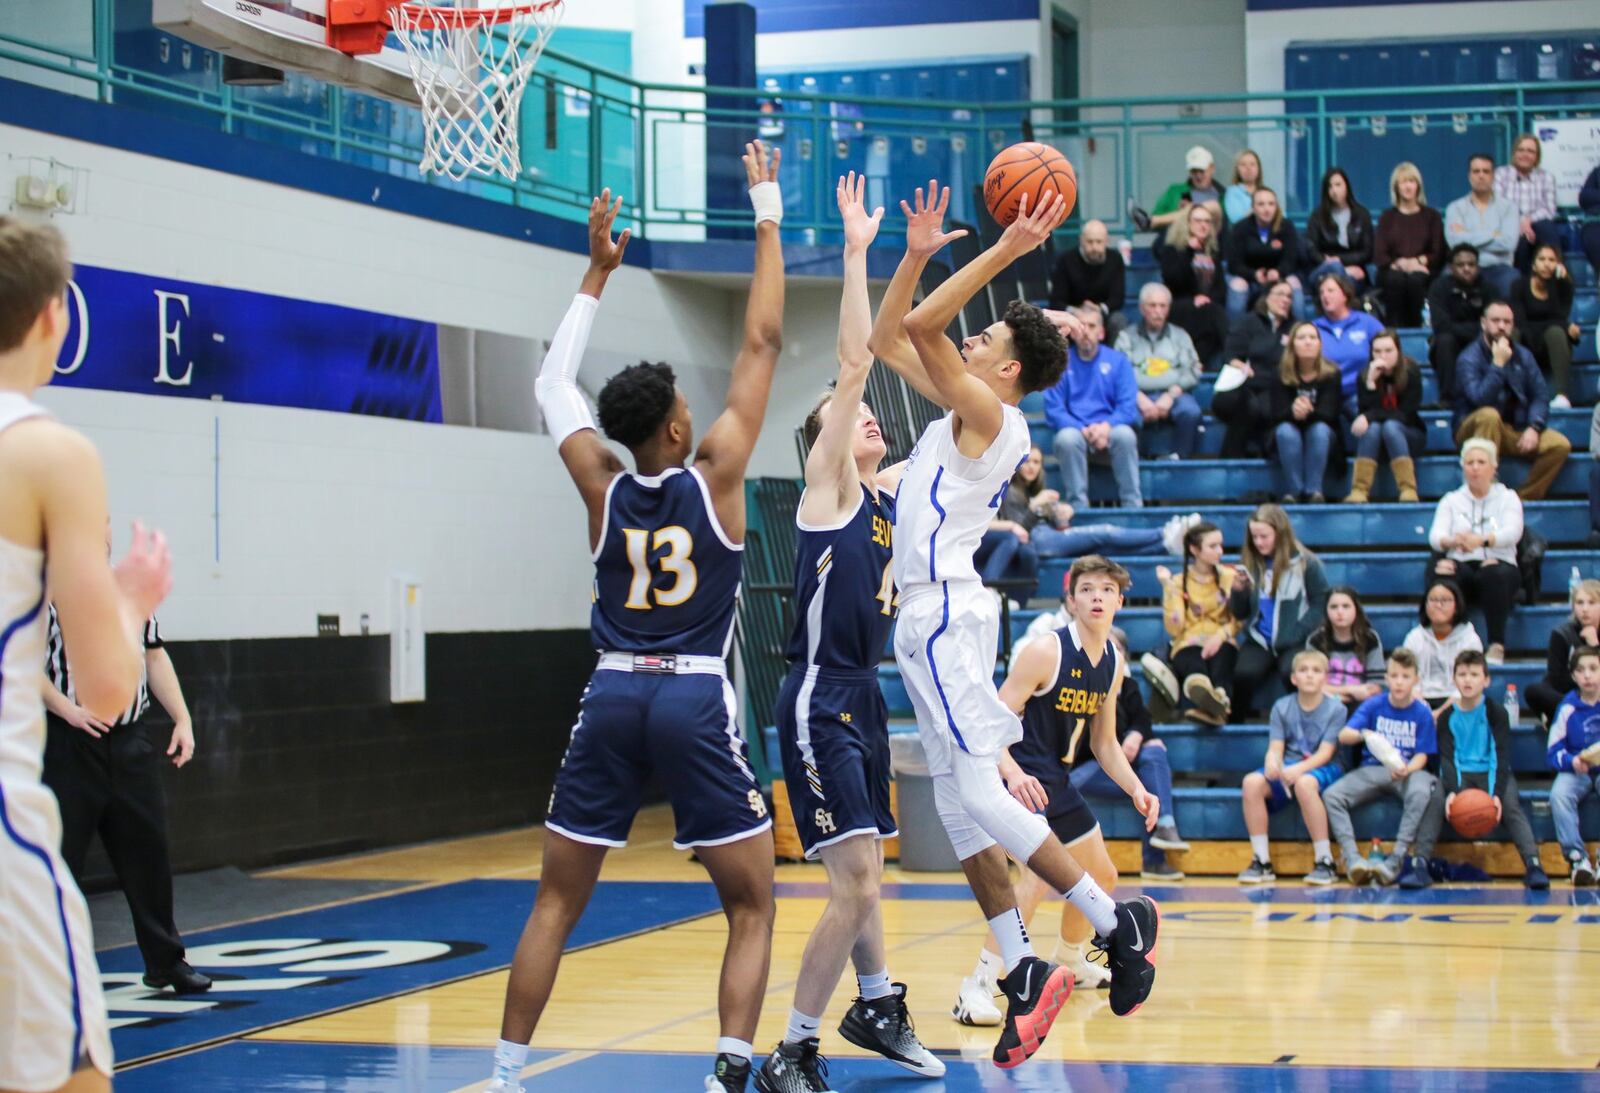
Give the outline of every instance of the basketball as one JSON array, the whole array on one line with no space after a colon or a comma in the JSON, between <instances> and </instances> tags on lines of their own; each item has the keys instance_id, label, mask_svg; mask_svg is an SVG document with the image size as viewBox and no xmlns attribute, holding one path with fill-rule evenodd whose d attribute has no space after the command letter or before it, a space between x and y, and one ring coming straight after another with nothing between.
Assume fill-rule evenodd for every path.
<instances>
[{"instance_id":1,"label":"basketball","mask_svg":"<svg viewBox=\"0 0 1600 1093\"><path fill-rule=\"evenodd\" d=\"M1029 212L1036 210L1048 194L1060 193L1065 199L1069 215L1076 202L1077 180L1073 166L1062 153L1049 145L1037 142L1020 142L1004 149L990 162L985 176L984 195L989 212L1002 227L1009 226L1016 218L1022 196L1027 194Z\"/></svg>"},{"instance_id":2,"label":"basketball","mask_svg":"<svg viewBox=\"0 0 1600 1093\"><path fill-rule=\"evenodd\" d=\"M1494 798L1487 792L1474 788L1468 788L1456 794L1448 813L1449 822L1462 837L1468 839L1478 839L1490 834L1498 823Z\"/></svg>"}]
</instances>

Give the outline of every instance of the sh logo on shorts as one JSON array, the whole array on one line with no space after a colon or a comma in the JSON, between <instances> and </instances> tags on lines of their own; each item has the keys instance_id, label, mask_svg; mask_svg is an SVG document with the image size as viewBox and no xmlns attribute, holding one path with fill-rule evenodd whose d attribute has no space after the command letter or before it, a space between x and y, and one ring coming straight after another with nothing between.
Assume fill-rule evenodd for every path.
<instances>
[{"instance_id":1,"label":"sh logo on shorts","mask_svg":"<svg viewBox=\"0 0 1600 1093\"><path fill-rule=\"evenodd\" d=\"M819 832L825 834L830 834L836 832L836 825L830 813L819 807L814 814L814 823Z\"/></svg>"}]
</instances>

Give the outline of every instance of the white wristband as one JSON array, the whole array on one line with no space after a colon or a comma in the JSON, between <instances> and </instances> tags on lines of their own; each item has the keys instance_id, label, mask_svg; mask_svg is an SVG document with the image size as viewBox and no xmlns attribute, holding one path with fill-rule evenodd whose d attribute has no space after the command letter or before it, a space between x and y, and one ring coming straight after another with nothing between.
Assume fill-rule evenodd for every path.
<instances>
[{"instance_id":1,"label":"white wristband","mask_svg":"<svg viewBox=\"0 0 1600 1093\"><path fill-rule=\"evenodd\" d=\"M774 181L761 181L749 189L749 196L755 212L755 221L758 226L765 219L781 225L783 213L783 204L781 190L778 183Z\"/></svg>"}]
</instances>

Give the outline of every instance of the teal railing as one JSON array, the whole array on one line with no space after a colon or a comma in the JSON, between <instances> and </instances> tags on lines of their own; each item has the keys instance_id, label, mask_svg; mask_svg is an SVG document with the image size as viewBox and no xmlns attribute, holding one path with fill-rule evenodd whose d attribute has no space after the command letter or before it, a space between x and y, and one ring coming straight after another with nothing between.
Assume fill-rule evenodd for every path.
<instances>
[{"instance_id":1,"label":"teal railing","mask_svg":"<svg viewBox=\"0 0 1600 1093\"><path fill-rule=\"evenodd\" d=\"M1423 162L1443 144L1451 148L1450 177L1432 182L1436 199L1464 187L1463 149L1507 153L1511 139L1537 119L1594 115L1600 108L1597 83L1555 82L1029 102L973 103L646 83L551 49L542 60L521 108L524 178L457 183L419 176L422 135L417 111L295 74L278 89L234 88L222 83L216 54L129 25L112 0L89 0L91 18L74 27L26 27L0 17L0 74L111 102L145 105L236 135L288 144L308 153L464 191L489 200L577 219L586 213L590 196L606 184L626 195L637 232L653 238L700 238L707 227L746 225L747 209L710 207L706 199L704 150L708 133L719 128L758 132L785 150L786 229L797 238L818 240L838 226L832 203L834 177L851 168L869 175L869 200L893 209L908 187L933 175L954 184L957 216L972 221L972 190L994 152L1024 137L1053 142L1075 163L1080 179L1079 216L1098 216L1116 230L1128 230L1126 204L1134 194L1148 201L1178 174L1184 147L1201 142L1217 150L1221 173L1230 149L1254 147L1293 217L1310 211L1322 171L1333 163L1368 172L1355 183L1369 205L1382 206L1389 166L1401 159ZM162 62L163 49L181 54L183 65Z\"/></svg>"}]
</instances>

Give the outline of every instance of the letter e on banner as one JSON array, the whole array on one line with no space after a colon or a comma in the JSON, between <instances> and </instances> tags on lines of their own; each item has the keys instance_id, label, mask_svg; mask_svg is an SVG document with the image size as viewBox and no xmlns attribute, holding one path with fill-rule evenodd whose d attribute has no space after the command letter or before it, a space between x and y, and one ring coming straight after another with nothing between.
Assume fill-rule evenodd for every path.
<instances>
[{"instance_id":1,"label":"letter e on banner","mask_svg":"<svg viewBox=\"0 0 1600 1093\"><path fill-rule=\"evenodd\" d=\"M182 306L182 317L189 317L189 299L187 295L156 289L154 293L158 300L159 348L159 367L154 383L178 386L189 386L192 380L193 362L189 362L182 376L174 378L170 373L168 351L169 344L176 354L181 355L181 318L174 319L169 326L168 313L169 301L177 300Z\"/></svg>"}]
</instances>

